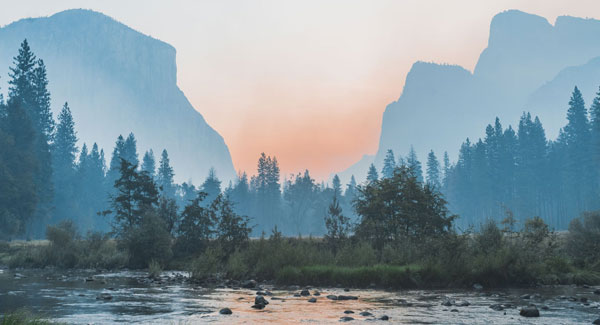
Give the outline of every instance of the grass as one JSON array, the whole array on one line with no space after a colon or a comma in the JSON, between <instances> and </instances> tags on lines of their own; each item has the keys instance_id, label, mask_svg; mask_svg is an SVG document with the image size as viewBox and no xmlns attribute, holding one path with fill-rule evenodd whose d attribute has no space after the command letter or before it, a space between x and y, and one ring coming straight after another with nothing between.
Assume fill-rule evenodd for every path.
<instances>
[{"instance_id":1,"label":"grass","mask_svg":"<svg viewBox=\"0 0 600 325\"><path fill-rule=\"evenodd\" d=\"M42 325L59 324L33 315L29 312L24 310L17 311L0 316L0 325Z\"/></svg>"}]
</instances>

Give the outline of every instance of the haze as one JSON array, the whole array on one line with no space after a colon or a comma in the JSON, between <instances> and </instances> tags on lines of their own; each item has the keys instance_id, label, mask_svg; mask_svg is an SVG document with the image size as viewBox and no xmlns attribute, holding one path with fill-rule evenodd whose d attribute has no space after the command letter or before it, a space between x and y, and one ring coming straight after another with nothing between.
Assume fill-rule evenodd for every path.
<instances>
[{"instance_id":1,"label":"haze","mask_svg":"<svg viewBox=\"0 0 600 325\"><path fill-rule=\"evenodd\" d=\"M504 10L516 9L543 16L553 23L558 15L600 18L600 2L591 0L573 1L477 1L179 1L64 1L46 2L23 1L11 3L10 10L0 11L0 24L5 25L24 17L46 16L70 8L86 8L102 12L141 32L169 43L177 49L178 83L194 106L224 138L231 151L236 169L254 172L258 156L262 151L278 157L284 175L308 168L317 179L324 179L332 172L343 170L367 153L374 153L377 149L382 112L387 104L400 96L405 77L413 62L418 60L457 64L472 70L480 53L486 47L491 17Z\"/></svg>"}]
</instances>

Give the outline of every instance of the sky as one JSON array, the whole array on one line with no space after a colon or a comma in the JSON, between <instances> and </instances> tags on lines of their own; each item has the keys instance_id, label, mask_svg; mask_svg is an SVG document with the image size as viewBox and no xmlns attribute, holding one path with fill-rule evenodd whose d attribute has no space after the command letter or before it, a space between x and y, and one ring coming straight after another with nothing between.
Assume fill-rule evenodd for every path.
<instances>
[{"instance_id":1,"label":"sky","mask_svg":"<svg viewBox=\"0 0 600 325\"><path fill-rule=\"evenodd\" d=\"M73 0L33 1L21 0L0 7L0 25L5 25L21 18L47 16L66 9L83 8L99 11L141 32L169 43L177 49L178 84L192 104L224 138L230 150L236 169L254 173L260 152L278 157L283 176L309 169L317 180L326 179L333 172L344 170L365 155L377 151L382 115L387 104L399 98L409 68L417 60L460 65L472 71L482 50L486 47L490 22L494 15L507 9L517 9L545 17L553 24L558 15L600 18L600 1L596 0L393 0L356 1L352 0L278 0L260 1L238 0L190 1Z\"/></svg>"}]
</instances>

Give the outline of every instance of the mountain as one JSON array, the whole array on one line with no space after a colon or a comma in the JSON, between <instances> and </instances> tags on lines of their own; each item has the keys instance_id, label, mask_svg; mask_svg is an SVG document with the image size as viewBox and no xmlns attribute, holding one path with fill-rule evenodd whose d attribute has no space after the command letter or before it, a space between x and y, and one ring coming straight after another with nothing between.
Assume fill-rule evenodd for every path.
<instances>
[{"instance_id":1,"label":"mountain","mask_svg":"<svg viewBox=\"0 0 600 325\"><path fill-rule=\"evenodd\" d=\"M491 21L488 45L481 54L473 72L453 65L418 62L414 64L408 74L400 98L386 107L383 117L379 145L374 162L380 170L387 149L393 149L397 156L405 156L413 145L420 159L424 164L428 150L434 150L440 160L445 150L454 161L461 143L468 137L473 140L484 136L485 126L499 117L504 126L511 124L515 126L523 111L528 110L539 116L550 137L554 137L564 124L568 99L575 84L580 85L587 99L593 96L600 84L597 71L600 66L600 59L592 60L600 55L600 21L564 16L558 17L553 26L545 18L515 10L509 10L496 15ZM365 179L366 168L354 166L338 174L343 181L347 181L353 173L359 182Z\"/></svg>"},{"instance_id":2,"label":"mountain","mask_svg":"<svg viewBox=\"0 0 600 325\"><path fill-rule=\"evenodd\" d=\"M88 10L67 10L48 17L23 19L0 28L0 66L4 71L1 75L6 76L21 42L26 38L37 57L42 58L47 66L53 113L57 114L65 101L69 102L75 121L80 144L97 142L105 151L108 161L119 133L125 137L132 131L136 136L140 158L147 149L152 148L158 161L162 149L166 147L179 182L191 179L197 184L201 183L207 175L210 168L214 167L222 180L227 181L235 178L235 171L228 148L223 139L192 106L177 85L176 50L170 45L136 31L100 13ZM2 89L6 91L6 78L2 78Z\"/></svg>"}]
</instances>

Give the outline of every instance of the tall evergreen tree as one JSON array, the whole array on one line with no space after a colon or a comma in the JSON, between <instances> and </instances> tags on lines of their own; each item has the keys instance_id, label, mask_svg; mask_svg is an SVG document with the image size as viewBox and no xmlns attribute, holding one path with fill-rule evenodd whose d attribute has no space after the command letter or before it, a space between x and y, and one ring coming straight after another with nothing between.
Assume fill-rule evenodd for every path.
<instances>
[{"instance_id":1,"label":"tall evergreen tree","mask_svg":"<svg viewBox=\"0 0 600 325\"><path fill-rule=\"evenodd\" d=\"M386 155L384 159L384 163L382 171L382 177L385 178L389 178L393 176L394 171L396 167L396 162L395 160L393 151L390 149L388 149Z\"/></svg>"},{"instance_id":2,"label":"tall evergreen tree","mask_svg":"<svg viewBox=\"0 0 600 325\"><path fill-rule=\"evenodd\" d=\"M26 225L34 218L38 201L35 177L38 166L34 151L34 140L35 134L31 121L28 116L20 101L9 101L4 111L5 115L0 118L0 180L0 214L0 221L2 225L0 229L0 236L8 240L24 233Z\"/></svg>"},{"instance_id":3,"label":"tall evergreen tree","mask_svg":"<svg viewBox=\"0 0 600 325\"><path fill-rule=\"evenodd\" d=\"M591 162L589 151L590 145L590 128L587 113L582 95L578 88L575 87L569 102L569 108L567 112L567 118L568 122L564 129L568 155L565 168L567 173L567 187L572 196L571 200L575 203L573 212L587 210L590 206L585 193L589 193L591 189L591 176L590 178Z\"/></svg>"},{"instance_id":4,"label":"tall evergreen tree","mask_svg":"<svg viewBox=\"0 0 600 325\"><path fill-rule=\"evenodd\" d=\"M37 61L26 39L21 44L18 55L12 59L14 66L10 67L9 94L9 101L18 101L20 107L24 109L31 123L34 133L34 143L33 150L37 165L34 177L37 192L38 202L35 215L42 221L47 221L49 216L53 199L52 172L52 164L50 150L50 144L53 127L53 123L49 106L49 94L46 88L47 83L45 66L42 61ZM42 223L36 223L41 226L34 230L39 236L44 231Z\"/></svg>"},{"instance_id":5,"label":"tall evergreen tree","mask_svg":"<svg viewBox=\"0 0 600 325\"><path fill-rule=\"evenodd\" d=\"M206 193L205 204L210 205L217 197L221 192L221 181L217 178L216 172L214 168L210 168L209 173L207 177L201 187L202 192Z\"/></svg>"},{"instance_id":6,"label":"tall evergreen tree","mask_svg":"<svg viewBox=\"0 0 600 325\"><path fill-rule=\"evenodd\" d=\"M590 108L590 141L591 165L592 169L591 174L592 178L591 180L592 186L595 190L594 195L596 198L600 197L600 89L596 95ZM591 207L594 209L598 209L599 207L596 203Z\"/></svg>"},{"instance_id":7,"label":"tall evergreen tree","mask_svg":"<svg viewBox=\"0 0 600 325\"><path fill-rule=\"evenodd\" d=\"M441 190L441 181L440 164L432 149L428 154L427 167L427 183L432 187L437 190Z\"/></svg>"},{"instance_id":8,"label":"tall evergreen tree","mask_svg":"<svg viewBox=\"0 0 600 325\"><path fill-rule=\"evenodd\" d=\"M162 195L168 198L175 198L174 173L173 169L170 165L168 153L165 148L161 154L157 176L157 185L161 191Z\"/></svg>"},{"instance_id":9,"label":"tall evergreen tree","mask_svg":"<svg viewBox=\"0 0 600 325\"><path fill-rule=\"evenodd\" d=\"M150 177L155 178L156 176L156 167L154 155L152 149L148 149L150 150L146 151L143 157L141 168L141 170L147 173Z\"/></svg>"},{"instance_id":10,"label":"tall evergreen tree","mask_svg":"<svg viewBox=\"0 0 600 325\"><path fill-rule=\"evenodd\" d=\"M73 199L75 194L76 174L76 156L78 152L76 145L77 139L72 114L67 102L65 103L58 117L58 123L52 149L52 164L53 170L55 199L54 200L56 211L56 219L59 220L67 218L71 219L75 217L75 203ZM81 154L84 156L88 153Z\"/></svg>"},{"instance_id":11,"label":"tall evergreen tree","mask_svg":"<svg viewBox=\"0 0 600 325\"><path fill-rule=\"evenodd\" d=\"M341 182L339 177L336 173L333 178L332 183L334 194L339 200L342 196L342 193Z\"/></svg>"},{"instance_id":12,"label":"tall evergreen tree","mask_svg":"<svg viewBox=\"0 0 600 325\"><path fill-rule=\"evenodd\" d=\"M139 162L137 150L137 142L133 133L130 133L124 143L122 152L121 153L121 158L125 159L126 160L131 164L135 166L139 166Z\"/></svg>"},{"instance_id":13,"label":"tall evergreen tree","mask_svg":"<svg viewBox=\"0 0 600 325\"><path fill-rule=\"evenodd\" d=\"M367 176L367 182L373 182L378 180L379 176L374 164L370 164Z\"/></svg>"},{"instance_id":14,"label":"tall evergreen tree","mask_svg":"<svg viewBox=\"0 0 600 325\"><path fill-rule=\"evenodd\" d=\"M421 163L418 159L416 153L413 146L411 146L408 157L407 158L407 164L409 168L416 178L418 182L423 183L423 175Z\"/></svg>"}]
</instances>

